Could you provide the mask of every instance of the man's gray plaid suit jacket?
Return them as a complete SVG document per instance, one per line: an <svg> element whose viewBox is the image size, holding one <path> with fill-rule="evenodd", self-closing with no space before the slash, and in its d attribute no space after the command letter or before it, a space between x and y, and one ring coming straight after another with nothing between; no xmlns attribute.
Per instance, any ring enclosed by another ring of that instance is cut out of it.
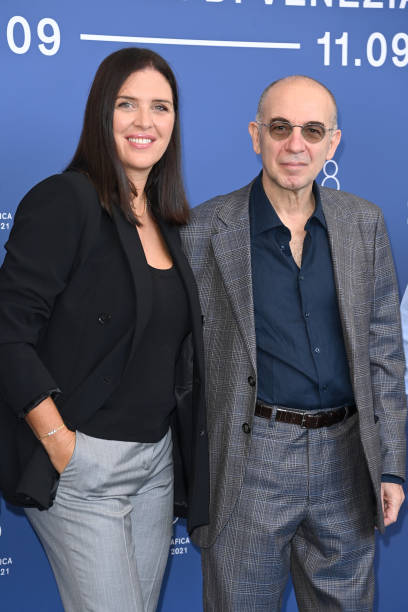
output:
<svg viewBox="0 0 408 612"><path fill-rule="evenodd" d="M206 371L207 414L210 450L210 474L211 486L210 525L196 530L194 540L201 546L210 546L230 517L240 491L251 441L247 424L251 426L257 394L256 379L256 348L251 271L249 212L249 197L251 184L230 194L216 197L193 209L191 223L182 230L183 245L198 284L204 324ZM379 529L384 530L380 493L381 474L392 474L405 478L405 436L406 402L404 387L404 359L401 337L398 290L388 238L381 210L373 204L348 193L319 187L330 240L335 281L347 355L359 418L361 439L375 494L373 509ZM270 300L274 295L274 287L271 283Z"/></svg>

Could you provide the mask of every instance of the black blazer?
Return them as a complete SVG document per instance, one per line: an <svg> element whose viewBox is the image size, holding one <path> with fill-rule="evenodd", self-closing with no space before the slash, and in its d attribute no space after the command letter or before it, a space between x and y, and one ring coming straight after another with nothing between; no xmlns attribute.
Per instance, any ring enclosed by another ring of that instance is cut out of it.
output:
<svg viewBox="0 0 408 612"><path fill-rule="evenodd" d="M60 390L54 401L69 428L77 429L100 408L119 383L134 352L149 316L152 296L150 279L140 241L135 238L135 229L116 208L111 218L101 207L96 191L87 177L77 172L66 172L51 177L37 185L25 196L16 213L14 225L6 246L7 254L0 275L0 487L5 498L14 504L47 508L52 504L58 481L58 475L44 450L22 417L23 411L34 400L52 389ZM208 522L208 442L205 422L203 349L201 312L194 277L181 249L177 228L158 220L161 231L184 284L189 302L192 330L184 343L176 370L176 390L177 408L173 416L173 431L175 478L175 511L178 516L187 516L189 530Z"/></svg>

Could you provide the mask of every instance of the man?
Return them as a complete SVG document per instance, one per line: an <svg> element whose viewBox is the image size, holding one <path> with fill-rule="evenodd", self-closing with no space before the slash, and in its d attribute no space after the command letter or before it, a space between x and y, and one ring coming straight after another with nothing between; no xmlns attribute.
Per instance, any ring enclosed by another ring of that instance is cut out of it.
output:
<svg viewBox="0 0 408 612"><path fill-rule="evenodd" d="M406 401L403 384L404 367L396 279L381 211L369 202L343 192L318 187L314 181L325 162L333 156L341 138L333 95L321 84L309 78L294 76L272 83L261 96L256 119L248 125L254 149L262 158L262 173L251 184L228 195L217 197L193 210L192 224L183 231L184 245L198 283L203 314L207 377L207 409L210 440L211 490L210 526L199 529L195 541L203 547L204 603L206 611L280 610L283 589L291 572L299 608L303 611L365 612L372 609L373 589L374 526L381 529L395 521L404 496L401 484L404 478Z"/></svg>

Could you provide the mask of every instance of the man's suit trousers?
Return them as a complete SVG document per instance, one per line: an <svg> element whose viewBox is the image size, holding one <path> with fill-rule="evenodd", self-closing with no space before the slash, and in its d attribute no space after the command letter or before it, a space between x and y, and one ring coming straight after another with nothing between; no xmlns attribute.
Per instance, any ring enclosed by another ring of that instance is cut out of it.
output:
<svg viewBox="0 0 408 612"><path fill-rule="evenodd" d="M254 416L251 445L242 488L231 517L212 547L203 549L204 605L206 612L277 612L281 607L285 586L291 573L299 609L303 612L368 612L372 610L374 585L373 572L374 544L374 496L360 440L358 418L357 413L339 424L308 430L299 426L278 422Z"/></svg>

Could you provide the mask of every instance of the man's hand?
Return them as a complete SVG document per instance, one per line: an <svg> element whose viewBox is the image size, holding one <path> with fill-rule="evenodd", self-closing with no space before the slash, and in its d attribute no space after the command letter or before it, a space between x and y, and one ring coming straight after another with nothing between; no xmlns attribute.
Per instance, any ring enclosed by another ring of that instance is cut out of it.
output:
<svg viewBox="0 0 408 612"><path fill-rule="evenodd" d="M396 483L384 482L381 485L381 495L384 518L384 523L386 527L392 523L396 522L400 508L405 498L402 486Z"/></svg>

